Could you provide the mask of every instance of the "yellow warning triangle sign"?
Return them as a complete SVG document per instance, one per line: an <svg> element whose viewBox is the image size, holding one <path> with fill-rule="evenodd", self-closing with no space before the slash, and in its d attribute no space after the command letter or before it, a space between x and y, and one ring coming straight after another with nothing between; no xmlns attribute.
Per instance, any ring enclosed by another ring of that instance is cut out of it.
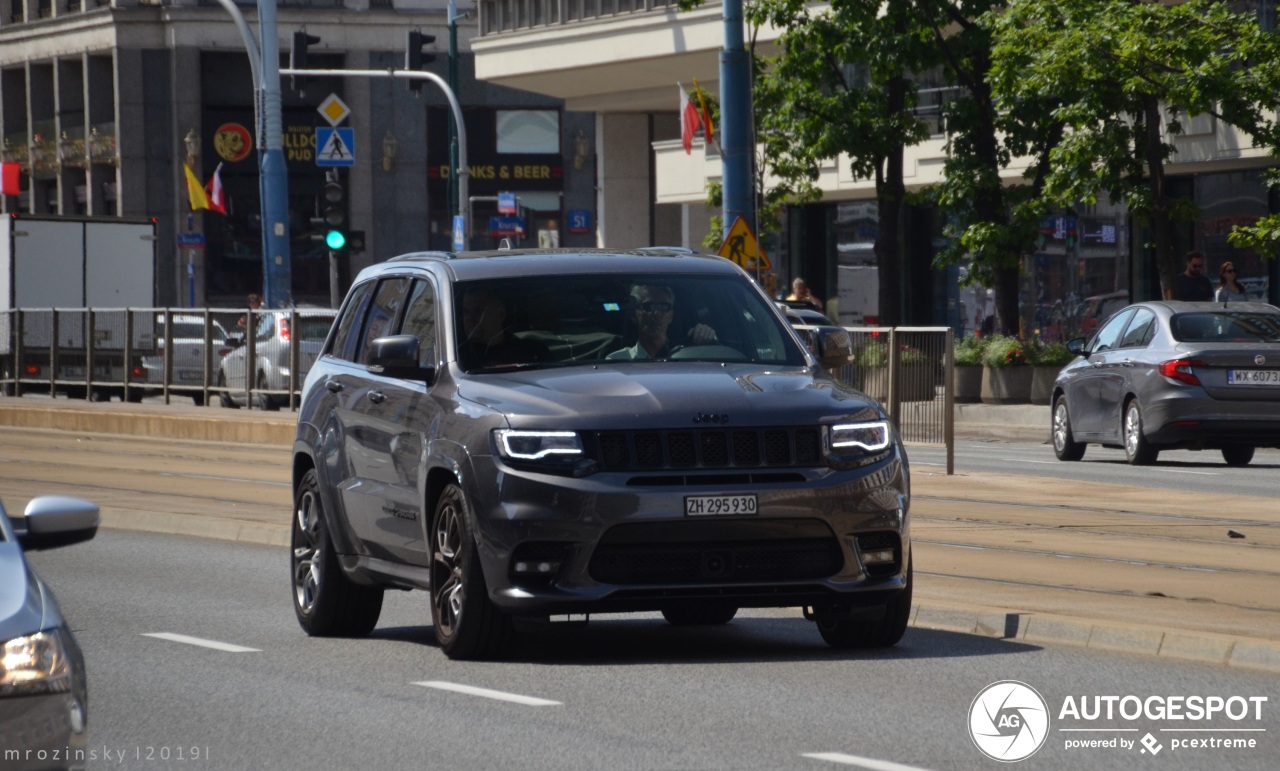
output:
<svg viewBox="0 0 1280 771"><path fill-rule="evenodd" d="M771 263L767 257L760 249L757 239L743 218L739 216L734 222L718 252L719 256L729 259L745 269L753 271L757 269L766 270L772 269Z"/></svg>

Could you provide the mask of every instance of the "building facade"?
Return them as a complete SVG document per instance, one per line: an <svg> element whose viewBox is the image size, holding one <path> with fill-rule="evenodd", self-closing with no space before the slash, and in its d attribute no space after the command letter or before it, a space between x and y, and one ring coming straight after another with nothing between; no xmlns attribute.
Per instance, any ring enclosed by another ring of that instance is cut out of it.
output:
<svg viewBox="0 0 1280 771"><path fill-rule="evenodd" d="M157 303L170 306L241 305L246 294L263 288L256 101L251 65L233 16L215 0L0 0L0 129L5 157L22 165L23 194L3 200L5 212L61 216L154 218L157 229ZM282 135L287 171L293 299L299 303L329 304L329 252L316 238L326 173L336 173L345 190L347 229L363 235L363 250L345 249L341 256L343 282L364 266L404 252L450 247L457 188L450 186L448 101L432 83L412 91L403 78L307 78L298 88L285 76L282 80ZM560 98L475 80L470 44L477 26L474 12L458 22L458 93L467 130L473 246L496 245L499 233L522 243L594 244L595 120L566 110ZM277 34L282 68L288 67L293 32L303 29L320 41L309 45L309 68L385 70L404 67L407 30L432 35L426 68L445 79L448 68L448 31L445 0L279 0ZM351 166L321 167L316 131L331 126L319 109L333 95L348 109L338 125L352 129ZM205 183L217 170L227 195L227 215L190 209L183 162ZM490 229L500 191L516 193L519 211ZM257 38L256 3L237 0L236 5Z"/></svg>

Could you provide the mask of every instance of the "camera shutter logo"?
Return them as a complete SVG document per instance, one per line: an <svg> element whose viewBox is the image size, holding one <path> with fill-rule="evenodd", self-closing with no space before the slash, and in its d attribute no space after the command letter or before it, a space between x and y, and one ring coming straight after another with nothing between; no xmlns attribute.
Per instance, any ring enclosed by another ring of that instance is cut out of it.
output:
<svg viewBox="0 0 1280 771"><path fill-rule="evenodd" d="M1036 690L1019 681L1005 680L988 685L973 699L968 716L968 729L975 746L984 754L997 761L1008 762L1020 761L1036 753L1044 744L1048 736L1050 719L1047 704Z"/></svg>

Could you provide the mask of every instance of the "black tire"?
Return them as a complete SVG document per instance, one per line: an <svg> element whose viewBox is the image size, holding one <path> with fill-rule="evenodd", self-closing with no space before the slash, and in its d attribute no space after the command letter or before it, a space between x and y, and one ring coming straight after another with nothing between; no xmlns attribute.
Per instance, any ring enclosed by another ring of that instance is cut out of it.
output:
<svg viewBox="0 0 1280 771"><path fill-rule="evenodd" d="M1147 441L1143 432L1143 423L1141 409L1138 402L1135 398L1126 404L1122 419L1121 436L1126 457L1128 463L1135 466L1150 465L1156 462L1160 451L1154 447Z"/></svg>
<svg viewBox="0 0 1280 771"><path fill-rule="evenodd" d="M218 379L218 388L220 389L219 398L220 403L223 408L235 409L239 408L231 396L227 386L227 381L224 373L220 372Z"/></svg>
<svg viewBox="0 0 1280 771"><path fill-rule="evenodd" d="M263 411L273 411L278 409L278 405L274 401L273 397L264 392L268 387L265 373L259 372L257 376L254 398L254 404L255 408Z"/></svg>
<svg viewBox="0 0 1280 771"><path fill-rule="evenodd" d="M312 636L361 637L375 629L382 607L384 592L382 587L360 585L350 580L341 570L328 529L319 492L316 472L312 469L305 474L296 492L292 532L292 548L291 565L295 614L302 629Z"/></svg>
<svg viewBox="0 0 1280 771"><path fill-rule="evenodd" d="M141 388L131 386L127 391L126 401L130 403L141 403L144 397L144 394Z"/></svg>
<svg viewBox="0 0 1280 771"><path fill-rule="evenodd" d="M488 597L486 584L479 562L479 551L470 531L470 510L465 495L457 485L450 484L440 494L431 523L431 611L435 637L442 650L449 658L457 660L500 658L510 650L514 631L511 618L499 610Z"/></svg>
<svg viewBox="0 0 1280 771"><path fill-rule="evenodd" d="M1080 461L1085 454L1086 444L1075 441L1070 422L1070 417L1065 396L1059 396L1053 407L1051 422L1051 436L1055 456L1061 461Z"/></svg>
<svg viewBox="0 0 1280 771"><path fill-rule="evenodd" d="M668 623L678 626L706 626L727 624L735 617L738 610L736 606L711 603L703 604L670 606L662 609L662 615Z"/></svg>
<svg viewBox="0 0 1280 771"><path fill-rule="evenodd" d="M817 617L816 623L823 640L834 649L861 649L890 647L896 645L905 633L911 610L913 587L913 565L909 558L905 588L887 603L883 617L875 622L842 616Z"/></svg>
<svg viewBox="0 0 1280 771"><path fill-rule="evenodd" d="M204 406L205 402L205 398L203 393L194 393L191 397L195 406Z"/></svg>
<svg viewBox="0 0 1280 771"><path fill-rule="evenodd" d="M1226 463L1231 466L1241 467L1246 466L1250 463L1253 458L1255 451L1254 447L1239 446L1223 447L1221 452Z"/></svg>

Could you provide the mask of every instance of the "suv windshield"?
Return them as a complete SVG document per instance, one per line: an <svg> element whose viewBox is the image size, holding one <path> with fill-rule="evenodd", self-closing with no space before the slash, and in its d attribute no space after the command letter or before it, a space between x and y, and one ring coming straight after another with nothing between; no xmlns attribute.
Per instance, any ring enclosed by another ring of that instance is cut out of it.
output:
<svg viewBox="0 0 1280 771"><path fill-rule="evenodd" d="M670 359L728 362L732 361L801 366L805 357L753 284L739 277L638 274L610 274L510 278L456 283L457 343L460 365L467 371L512 369L609 361L627 365Z"/></svg>

